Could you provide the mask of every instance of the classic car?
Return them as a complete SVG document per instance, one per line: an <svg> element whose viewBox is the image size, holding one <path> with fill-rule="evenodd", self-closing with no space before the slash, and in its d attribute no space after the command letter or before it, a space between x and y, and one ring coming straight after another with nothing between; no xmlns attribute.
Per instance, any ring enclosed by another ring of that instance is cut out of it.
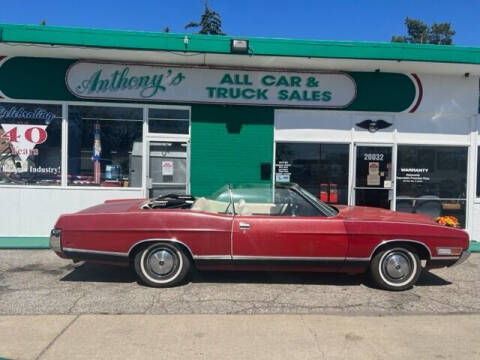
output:
<svg viewBox="0 0 480 360"><path fill-rule="evenodd" d="M274 186L233 186L227 185L209 197L169 196L153 199L108 200L103 203L75 213L60 216L51 233L50 246L60 257L74 260L110 263L132 266L143 284L156 287L166 287L184 283L192 267L202 270L228 270L338 272L353 274L369 272L376 286L388 290L403 290L413 287L423 270L461 264L468 257L469 236L464 230L438 225L433 219L423 215L395 212L384 209L352 206L330 206L295 184L280 184Z"/></svg>

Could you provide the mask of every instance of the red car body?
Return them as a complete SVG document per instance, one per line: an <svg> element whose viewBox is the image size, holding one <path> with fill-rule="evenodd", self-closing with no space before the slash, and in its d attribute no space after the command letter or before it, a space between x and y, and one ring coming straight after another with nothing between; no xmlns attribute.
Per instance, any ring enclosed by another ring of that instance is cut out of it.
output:
<svg viewBox="0 0 480 360"><path fill-rule="evenodd" d="M73 214L62 215L54 226L58 234L51 242L53 250L61 257L81 261L90 261L114 263L128 265L136 251L142 246L159 241L172 243L183 248L198 269L335 271L353 273L365 272L376 251L389 244L406 244L415 249L419 257L427 262L427 269L453 265L468 253L469 237L464 230L437 225L431 218L422 215L402 213L376 208L338 206L338 215L329 217L308 216L304 217L290 216L246 216L181 209L140 209L146 198L108 201ZM451 254L442 249L454 249Z"/></svg>

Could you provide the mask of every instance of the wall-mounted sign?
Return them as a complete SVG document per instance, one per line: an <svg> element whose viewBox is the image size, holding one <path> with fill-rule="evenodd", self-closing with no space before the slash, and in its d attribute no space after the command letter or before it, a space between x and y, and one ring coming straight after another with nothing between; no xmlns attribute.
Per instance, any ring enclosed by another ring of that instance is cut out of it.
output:
<svg viewBox="0 0 480 360"><path fill-rule="evenodd" d="M102 99L166 101L269 105L310 107L341 108L348 106L356 97L356 83L347 73L314 73L209 69L144 65L131 65L112 63L84 62L75 62L69 69L66 76L66 83L70 92L80 98Z"/></svg>

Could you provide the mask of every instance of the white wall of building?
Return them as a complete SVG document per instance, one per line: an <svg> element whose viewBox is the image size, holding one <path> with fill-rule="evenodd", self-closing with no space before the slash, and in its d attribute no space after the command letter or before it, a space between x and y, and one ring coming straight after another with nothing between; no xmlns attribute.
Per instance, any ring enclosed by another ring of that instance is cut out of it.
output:
<svg viewBox="0 0 480 360"><path fill-rule="evenodd" d="M48 236L58 217L62 214L75 212L81 209L101 203L108 199L133 198L144 198L144 191L140 189L113 189L87 188L31 187L9 186L5 185L0 187L1 208L2 212L0 218L1 237L34 236L44 237Z"/></svg>

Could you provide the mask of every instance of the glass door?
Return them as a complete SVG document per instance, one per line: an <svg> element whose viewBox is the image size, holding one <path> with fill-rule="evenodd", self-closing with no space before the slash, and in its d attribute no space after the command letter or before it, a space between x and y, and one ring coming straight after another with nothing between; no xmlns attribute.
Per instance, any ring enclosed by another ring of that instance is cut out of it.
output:
<svg viewBox="0 0 480 360"><path fill-rule="evenodd" d="M189 155L188 146L190 144L186 141L157 141L149 143L149 166L147 186L149 191L149 197L156 197L168 194L186 194L188 182L188 153Z"/></svg>
<svg viewBox="0 0 480 360"><path fill-rule="evenodd" d="M390 145L356 145L355 170L354 205L377 207L391 209L393 196L392 165L392 152L393 147Z"/></svg>

